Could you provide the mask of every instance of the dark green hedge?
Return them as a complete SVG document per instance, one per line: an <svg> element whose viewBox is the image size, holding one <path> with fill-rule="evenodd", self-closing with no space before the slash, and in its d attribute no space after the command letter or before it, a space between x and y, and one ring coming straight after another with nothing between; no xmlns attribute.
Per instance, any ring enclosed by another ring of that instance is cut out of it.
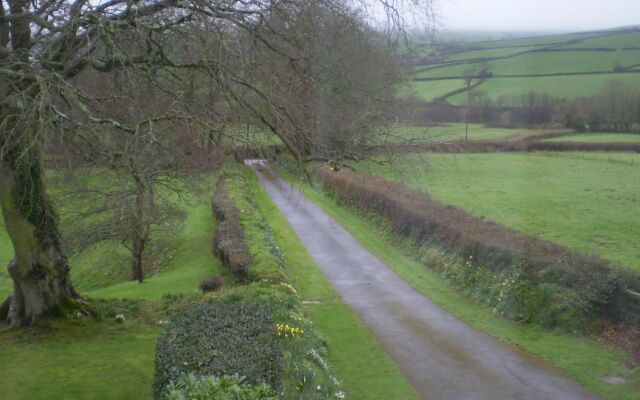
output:
<svg viewBox="0 0 640 400"><path fill-rule="evenodd" d="M167 385L172 381L177 381L183 374L193 374L198 376L239 374L246 377L247 382L253 384L265 383L279 389L282 379L283 349L277 334L271 313L266 306L243 303L207 303L196 305L188 314L177 316L167 324L163 333L158 339L156 348L154 394L155 399L160 399Z"/></svg>

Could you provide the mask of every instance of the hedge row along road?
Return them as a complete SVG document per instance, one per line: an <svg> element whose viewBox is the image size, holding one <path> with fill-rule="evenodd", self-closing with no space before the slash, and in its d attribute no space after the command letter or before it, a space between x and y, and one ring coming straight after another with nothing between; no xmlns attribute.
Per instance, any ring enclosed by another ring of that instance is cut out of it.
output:
<svg viewBox="0 0 640 400"><path fill-rule="evenodd" d="M309 201L297 190L279 178L260 162L249 162L256 172L263 187L286 218L310 254L349 306L357 312L401 369L403 373L424 399L485 399L489 400L510 399L595 399L596 397L543 361L500 343L487 335L476 331L454 318L431 301L420 294L362 246L342 227L321 209Z"/></svg>

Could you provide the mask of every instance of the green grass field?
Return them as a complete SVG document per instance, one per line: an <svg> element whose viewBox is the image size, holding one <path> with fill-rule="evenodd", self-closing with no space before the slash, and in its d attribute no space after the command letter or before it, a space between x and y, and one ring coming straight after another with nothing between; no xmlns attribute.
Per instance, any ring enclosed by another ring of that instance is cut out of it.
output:
<svg viewBox="0 0 640 400"><path fill-rule="evenodd" d="M455 54L447 58L446 61L454 61L467 60L475 58L480 58L499 57L508 56L520 53L526 51L531 50L537 48L532 46L533 47L508 47L500 48L484 49L467 51Z"/></svg>
<svg viewBox="0 0 640 400"><path fill-rule="evenodd" d="M515 153L453 155L437 154L423 156L409 155L405 159L409 173L401 174L387 167L370 164L367 168L369 172L393 179L404 179L408 185L423 190L439 200L460 207L474 215L501 223L535 236L562 244L584 253L596 253L609 260L631 269L640 270L640 194L640 154L619 155L620 161L612 162L604 158L583 157L579 154Z"/></svg>
<svg viewBox="0 0 640 400"><path fill-rule="evenodd" d="M465 83L460 79L454 79L448 80L426 81L411 81L401 92L402 94L407 95L412 94L426 101L431 101L438 97L439 97L463 87Z"/></svg>
<svg viewBox="0 0 640 400"><path fill-rule="evenodd" d="M608 346L595 339L577 337L557 332L552 332L532 325L516 323L496 316L489 307L480 305L470 300L436 274L411 258L416 249L409 247L405 248L394 235L386 233L382 225L372 216L359 214L339 204L320 190L305 184L297 184L299 188L314 202L320 206L345 227L359 241L370 251L382 260L418 291L430 298L457 318L466 322L475 328L523 350L537 355L561 368L563 372L594 392L607 399L624 400L636 400L640 391L640 369L627 367L629 358L624 352ZM628 377L629 382L622 385L609 385L600 380L604 376L618 374Z"/></svg>
<svg viewBox="0 0 640 400"><path fill-rule="evenodd" d="M530 75L571 73L578 72L583 73L604 71L611 72L616 64L628 66L640 63L640 49L631 51L609 52L588 51L546 52L538 52L522 54L511 58L489 61L492 72L496 75ZM415 73L415 78L452 77L463 77L471 65L465 64L459 64Z"/></svg>
<svg viewBox="0 0 640 400"><path fill-rule="evenodd" d="M637 89L640 88L640 73L593 74L593 72L613 71L614 66L631 67L640 65L640 49L629 49L640 46L640 33L636 32L613 33L607 32L596 33L555 35L507 40L498 40L457 44L442 44L443 47L450 46L466 49L453 55L439 63L440 67L424 71L424 69L435 65L425 65L414 68L413 78L456 77L452 79L436 81L413 81L414 90L425 100L430 100L447 92L444 88L461 88L462 76L476 64L447 65L447 62L469 60L485 57L501 57L513 55L528 50L543 50L547 48L555 51L541 51L526 53L503 59L489 61L493 73L497 77L490 78L476 90L486 92L492 99L503 95L514 96L523 95L532 91L570 98L593 95L600 89L605 82L612 80L620 80ZM507 77L511 75L561 74L562 73L583 73L577 76ZM448 99L453 104L461 104L466 97L464 93ZM590 47L612 49L617 51L589 51ZM584 51L570 51L574 49L587 49ZM636 66L632 71L640 71Z"/></svg>
<svg viewBox="0 0 640 400"><path fill-rule="evenodd" d="M640 47L640 32L634 32L632 33L627 33L612 35L601 37L588 38L578 43L563 46L563 48L606 48L619 49L636 47Z"/></svg>
<svg viewBox="0 0 640 400"><path fill-rule="evenodd" d="M443 126L425 127L397 127L392 130L391 135L391 140L402 142L411 141L420 142L465 140L465 123L452 123ZM542 133L546 131L541 130L520 128L516 129L495 128L487 127L481 124L469 124L468 129L468 139L473 141L482 140L491 140L502 139L512 137L524 137Z"/></svg>
<svg viewBox="0 0 640 400"><path fill-rule="evenodd" d="M597 74L570 76L535 77L521 78L490 78L474 90L478 92L484 92L492 98L496 98L500 96L521 96L531 92L542 93L572 99L577 97L594 95L608 82L612 80L620 80L630 87L640 91L640 74L634 73L630 74ZM463 103L468 97L466 93L461 93L447 99L450 103L458 105Z"/></svg>
<svg viewBox="0 0 640 400"><path fill-rule="evenodd" d="M581 134L555 138L547 139L549 141L560 141L583 142L640 142L640 134L612 133L589 133L585 134Z"/></svg>

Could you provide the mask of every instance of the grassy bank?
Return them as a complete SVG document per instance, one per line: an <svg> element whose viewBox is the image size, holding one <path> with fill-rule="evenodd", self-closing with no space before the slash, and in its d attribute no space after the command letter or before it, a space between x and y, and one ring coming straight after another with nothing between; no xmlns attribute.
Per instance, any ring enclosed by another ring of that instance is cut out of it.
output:
<svg viewBox="0 0 640 400"><path fill-rule="evenodd" d="M409 155L403 160L408 166L404 174L399 175L398 169L371 164L365 168L369 173L401 181L412 187L422 190L444 203L455 205L476 216L492 220L535 236L561 244L585 253L596 253L606 259L632 269L640 270L640 245L637 240L640 235L640 206L637 189L640 185L640 156L633 154L622 155L610 154L616 159L635 162L608 162L604 159L578 157L574 154L560 156L543 153L492 153L458 155L436 154L425 156Z"/></svg>
<svg viewBox="0 0 640 400"><path fill-rule="evenodd" d="M298 290L305 305L305 312L310 316L328 344L328 358L350 398L371 400L380 399L417 399L418 395L403 377L397 366L388 356L355 314L341 300L326 278L307 253L302 244L285 219L261 187L252 172L246 170L245 175L251 187L256 203L268 222L288 262L289 267L288 274L293 284Z"/></svg>
<svg viewBox="0 0 640 400"><path fill-rule="evenodd" d="M410 257L414 250L410 247L406 247L394 237L382 230L382 224L376 221L375 217L360 215L342 206L319 190L302 184L298 186L308 197L322 207L345 227L367 248L391 267L417 290L432 299L455 316L476 328L528 352L535 354L555 364L566 374L596 393L611 399L636 399L640 391L640 370L627 368L630 356L621 351L605 345L594 339L573 336L557 332L551 332L535 326L517 323L497 317L491 309L469 300L435 273ZM611 385L603 382L602 378L610 375L620 375L629 380L625 385Z"/></svg>

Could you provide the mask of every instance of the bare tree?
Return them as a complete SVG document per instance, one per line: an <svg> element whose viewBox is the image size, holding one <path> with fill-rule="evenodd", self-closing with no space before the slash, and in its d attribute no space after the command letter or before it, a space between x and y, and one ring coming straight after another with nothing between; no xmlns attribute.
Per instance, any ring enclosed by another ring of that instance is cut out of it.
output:
<svg viewBox="0 0 640 400"><path fill-rule="evenodd" d="M1 308L0 319L6 318L11 325L30 324L62 304L79 298L70 280L68 262L62 251L56 215L46 193L42 170L42 146L54 133L76 136L81 141L86 132L119 132L123 134L153 133L156 126L175 124L194 126L205 135L212 133L218 115L199 100L204 94L197 82L205 82L219 94L216 101L241 106L283 139L289 150L302 161L301 144L291 143L292 132L301 125L290 120L291 98L282 99L264 89L265 80L255 79L250 72L258 66L248 54L252 52L268 52L272 58L304 66L309 55L304 41L297 43L292 37L280 34L283 24L270 25L272 21L294 21L302 10L313 2L301 0L149 0L142 2L123 0L103 0L96 2L85 0L0 0L0 201L6 226L14 246L15 260L8 266L15 290ZM88 72L129 76L145 76L150 86L164 95L165 106L127 118L110 111L117 98L90 91L81 84L80 74ZM428 0L379 0L392 26L401 26L403 6L430 5ZM365 9L366 1L321 0L335 14L347 14L358 8ZM278 113L277 125L267 114ZM202 32L209 32L213 36L203 40ZM261 109L256 104L269 105Z"/></svg>

